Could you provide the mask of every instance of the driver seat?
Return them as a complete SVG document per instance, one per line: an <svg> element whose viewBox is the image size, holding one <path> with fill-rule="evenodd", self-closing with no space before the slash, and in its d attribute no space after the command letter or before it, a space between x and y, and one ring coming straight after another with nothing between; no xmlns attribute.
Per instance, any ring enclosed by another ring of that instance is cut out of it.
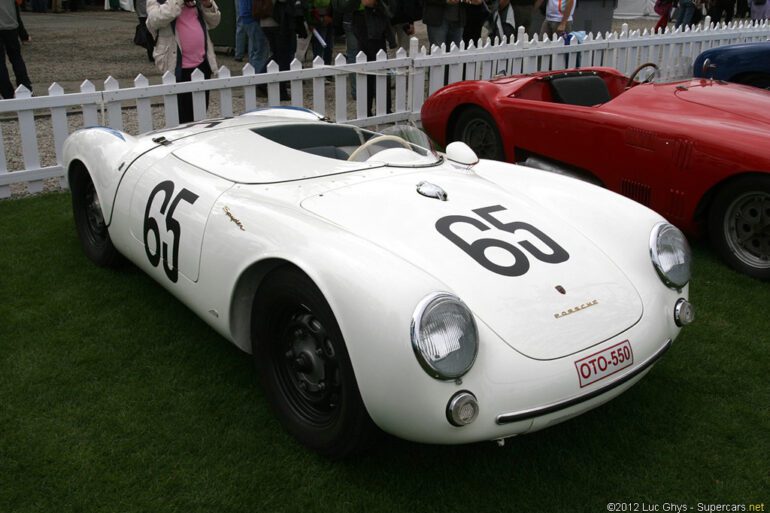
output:
<svg viewBox="0 0 770 513"><path fill-rule="evenodd" d="M549 81L551 86L553 96L555 101L559 103L582 106L592 106L608 102L611 98L608 88L604 80L600 77L594 74L586 75L569 75L568 74L552 76Z"/></svg>

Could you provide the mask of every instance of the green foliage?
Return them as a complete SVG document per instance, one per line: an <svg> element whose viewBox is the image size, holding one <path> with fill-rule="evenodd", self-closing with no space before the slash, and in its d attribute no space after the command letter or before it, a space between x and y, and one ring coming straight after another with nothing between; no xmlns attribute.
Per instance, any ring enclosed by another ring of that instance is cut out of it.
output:
<svg viewBox="0 0 770 513"><path fill-rule="evenodd" d="M680 502L684 503L767 502L770 387L768 383L768 285L733 273L716 260L705 246L695 245L696 270L690 295L699 316L646 378L626 393L592 412L535 434L509 440L503 449L489 443L454 447L418 445L386 437L360 460L330 463L301 448L283 431L267 407L248 357L219 336L163 289L130 264L118 272L93 267L82 254L74 230L67 193L0 202L0 510L4 512L122 512L425 511L604 511L608 501Z"/></svg>

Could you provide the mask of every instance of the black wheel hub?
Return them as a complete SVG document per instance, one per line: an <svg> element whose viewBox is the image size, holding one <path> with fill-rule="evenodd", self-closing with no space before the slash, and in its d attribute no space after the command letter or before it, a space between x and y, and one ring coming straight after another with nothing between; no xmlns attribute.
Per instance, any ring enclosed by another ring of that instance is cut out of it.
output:
<svg viewBox="0 0 770 513"><path fill-rule="evenodd" d="M94 187L93 183L89 183L88 188L85 194L85 210L88 227L92 235L96 238L102 238L105 228L105 224L99 200Z"/></svg>
<svg viewBox="0 0 770 513"><path fill-rule="evenodd" d="M282 352L277 358L277 377L289 404L297 415L308 423L319 425L326 424L335 418L339 400L340 381L339 364L333 343L323 325L311 312L304 311L291 314L280 339L278 346Z"/></svg>
<svg viewBox="0 0 770 513"><path fill-rule="evenodd" d="M497 158L497 142L495 130L487 121L478 118L472 120L466 124L461 133L461 140L467 144L477 155L480 158Z"/></svg>
<svg viewBox="0 0 770 513"><path fill-rule="evenodd" d="M741 195L732 202L728 209L724 227L728 244L736 256L743 262L753 267L762 268L770 268L770 195L763 192L756 191Z"/></svg>

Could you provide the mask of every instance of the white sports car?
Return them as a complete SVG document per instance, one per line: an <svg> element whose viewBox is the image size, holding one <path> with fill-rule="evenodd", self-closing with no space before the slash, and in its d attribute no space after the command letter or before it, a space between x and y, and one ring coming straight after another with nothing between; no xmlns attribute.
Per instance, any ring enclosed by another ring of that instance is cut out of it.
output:
<svg viewBox="0 0 770 513"><path fill-rule="evenodd" d="M444 156L425 148L415 128L395 128L380 134L329 122L305 109L271 108L230 119L199 122L135 137L102 126L80 130L68 137L64 150L76 226L85 254L98 265L111 266L125 257L157 280L223 336L254 357L268 399L285 428L306 445L326 455L341 457L361 448L376 428L418 442L453 444L505 438L542 429L602 404L641 380L694 316L688 297L691 253L683 234L656 213L618 195L574 179L505 163L481 160L463 143L452 143Z"/></svg>

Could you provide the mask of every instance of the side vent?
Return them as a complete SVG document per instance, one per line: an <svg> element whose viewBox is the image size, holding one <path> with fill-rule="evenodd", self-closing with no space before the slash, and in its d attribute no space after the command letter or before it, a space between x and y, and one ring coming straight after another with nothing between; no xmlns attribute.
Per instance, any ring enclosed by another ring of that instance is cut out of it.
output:
<svg viewBox="0 0 770 513"><path fill-rule="evenodd" d="M693 144L692 141L686 140L680 140L675 143L673 154L673 164L675 169L682 170L686 169L689 166L693 148Z"/></svg>
<svg viewBox="0 0 770 513"><path fill-rule="evenodd" d="M621 194L646 206L649 206L651 202L651 188L647 185L637 182L625 179L621 182Z"/></svg>

